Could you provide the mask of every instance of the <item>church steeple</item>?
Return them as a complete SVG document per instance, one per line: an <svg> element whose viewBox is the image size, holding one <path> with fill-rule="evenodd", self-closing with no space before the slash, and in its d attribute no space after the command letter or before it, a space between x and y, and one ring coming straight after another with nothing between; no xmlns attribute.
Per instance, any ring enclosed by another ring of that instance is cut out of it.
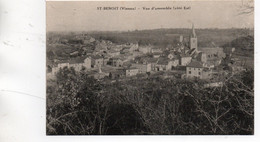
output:
<svg viewBox="0 0 260 142"><path fill-rule="evenodd" d="M191 37L194 38L196 38L196 32L195 34L194 24L192 22L192 33Z"/></svg>
<svg viewBox="0 0 260 142"><path fill-rule="evenodd" d="M190 49L194 49L197 50L197 38L194 27L194 25L192 22L192 32L190 36Z"/></svg>

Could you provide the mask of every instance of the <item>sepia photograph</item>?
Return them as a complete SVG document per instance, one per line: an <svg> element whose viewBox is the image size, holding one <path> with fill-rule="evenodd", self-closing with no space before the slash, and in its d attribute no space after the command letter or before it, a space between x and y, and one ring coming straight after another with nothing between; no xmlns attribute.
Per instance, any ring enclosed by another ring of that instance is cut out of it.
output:
<svg viewBox="0 0 260 142"><path fill-rule="evenodd" d="M238 0L220 1L204 0L202 1L46 1L46 8L46 135L167 135L254 135L254 17L254 0Z"/></svg>

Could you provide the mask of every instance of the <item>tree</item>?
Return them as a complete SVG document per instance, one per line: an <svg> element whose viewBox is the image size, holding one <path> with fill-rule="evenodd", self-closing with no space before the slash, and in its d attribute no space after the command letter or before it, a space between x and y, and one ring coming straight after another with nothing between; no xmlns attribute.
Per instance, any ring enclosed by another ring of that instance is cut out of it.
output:
<svg viewBox="0 0 260 142"><path fill-rule="evenodd" d="M104 116L103 111L105 108L103 107L99 98L98 94L101 89L101 86L95 79L91 78L84 74L75 72L74 68L69 68L65 67L57 73L57 84L56 89L54 93L47 95L53 100L48 100L47 104L53 104L51 105L47 105L47 134L65 134L69 135L76 134L78 135L83 134L101 134L102 125Z"/></svg>

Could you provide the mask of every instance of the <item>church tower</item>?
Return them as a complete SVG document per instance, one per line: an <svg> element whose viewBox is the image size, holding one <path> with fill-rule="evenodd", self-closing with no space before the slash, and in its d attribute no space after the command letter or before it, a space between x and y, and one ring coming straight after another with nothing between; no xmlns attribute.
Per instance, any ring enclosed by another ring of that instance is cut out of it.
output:
<svg viewBox="0 0 260 142"><path fill-rule="evenodd" d="M197 50L197 38L194 27L194 24L192 24L192 32L190 36L190 42L189 40L190 44L190 49L196 48L194 49Z"/></svg>

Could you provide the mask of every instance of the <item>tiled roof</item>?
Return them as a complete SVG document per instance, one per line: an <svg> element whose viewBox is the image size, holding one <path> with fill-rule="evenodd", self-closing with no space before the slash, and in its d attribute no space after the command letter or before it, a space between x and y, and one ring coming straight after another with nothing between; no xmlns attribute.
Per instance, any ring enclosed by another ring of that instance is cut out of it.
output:
<svg viewBox="0 0 260 142"><path fill-rule="evenodd" d="M203 68L203 63L195 60L193 60L186 66L189 67L202 68Z"/></svg>
<svg viewBox="0 0 260 142"><path fill-rule="evenodd" d="M191 48L188 52L188 54L193 54L191 53L195 52L196 49L194 47L192 50Z"/></svg>

